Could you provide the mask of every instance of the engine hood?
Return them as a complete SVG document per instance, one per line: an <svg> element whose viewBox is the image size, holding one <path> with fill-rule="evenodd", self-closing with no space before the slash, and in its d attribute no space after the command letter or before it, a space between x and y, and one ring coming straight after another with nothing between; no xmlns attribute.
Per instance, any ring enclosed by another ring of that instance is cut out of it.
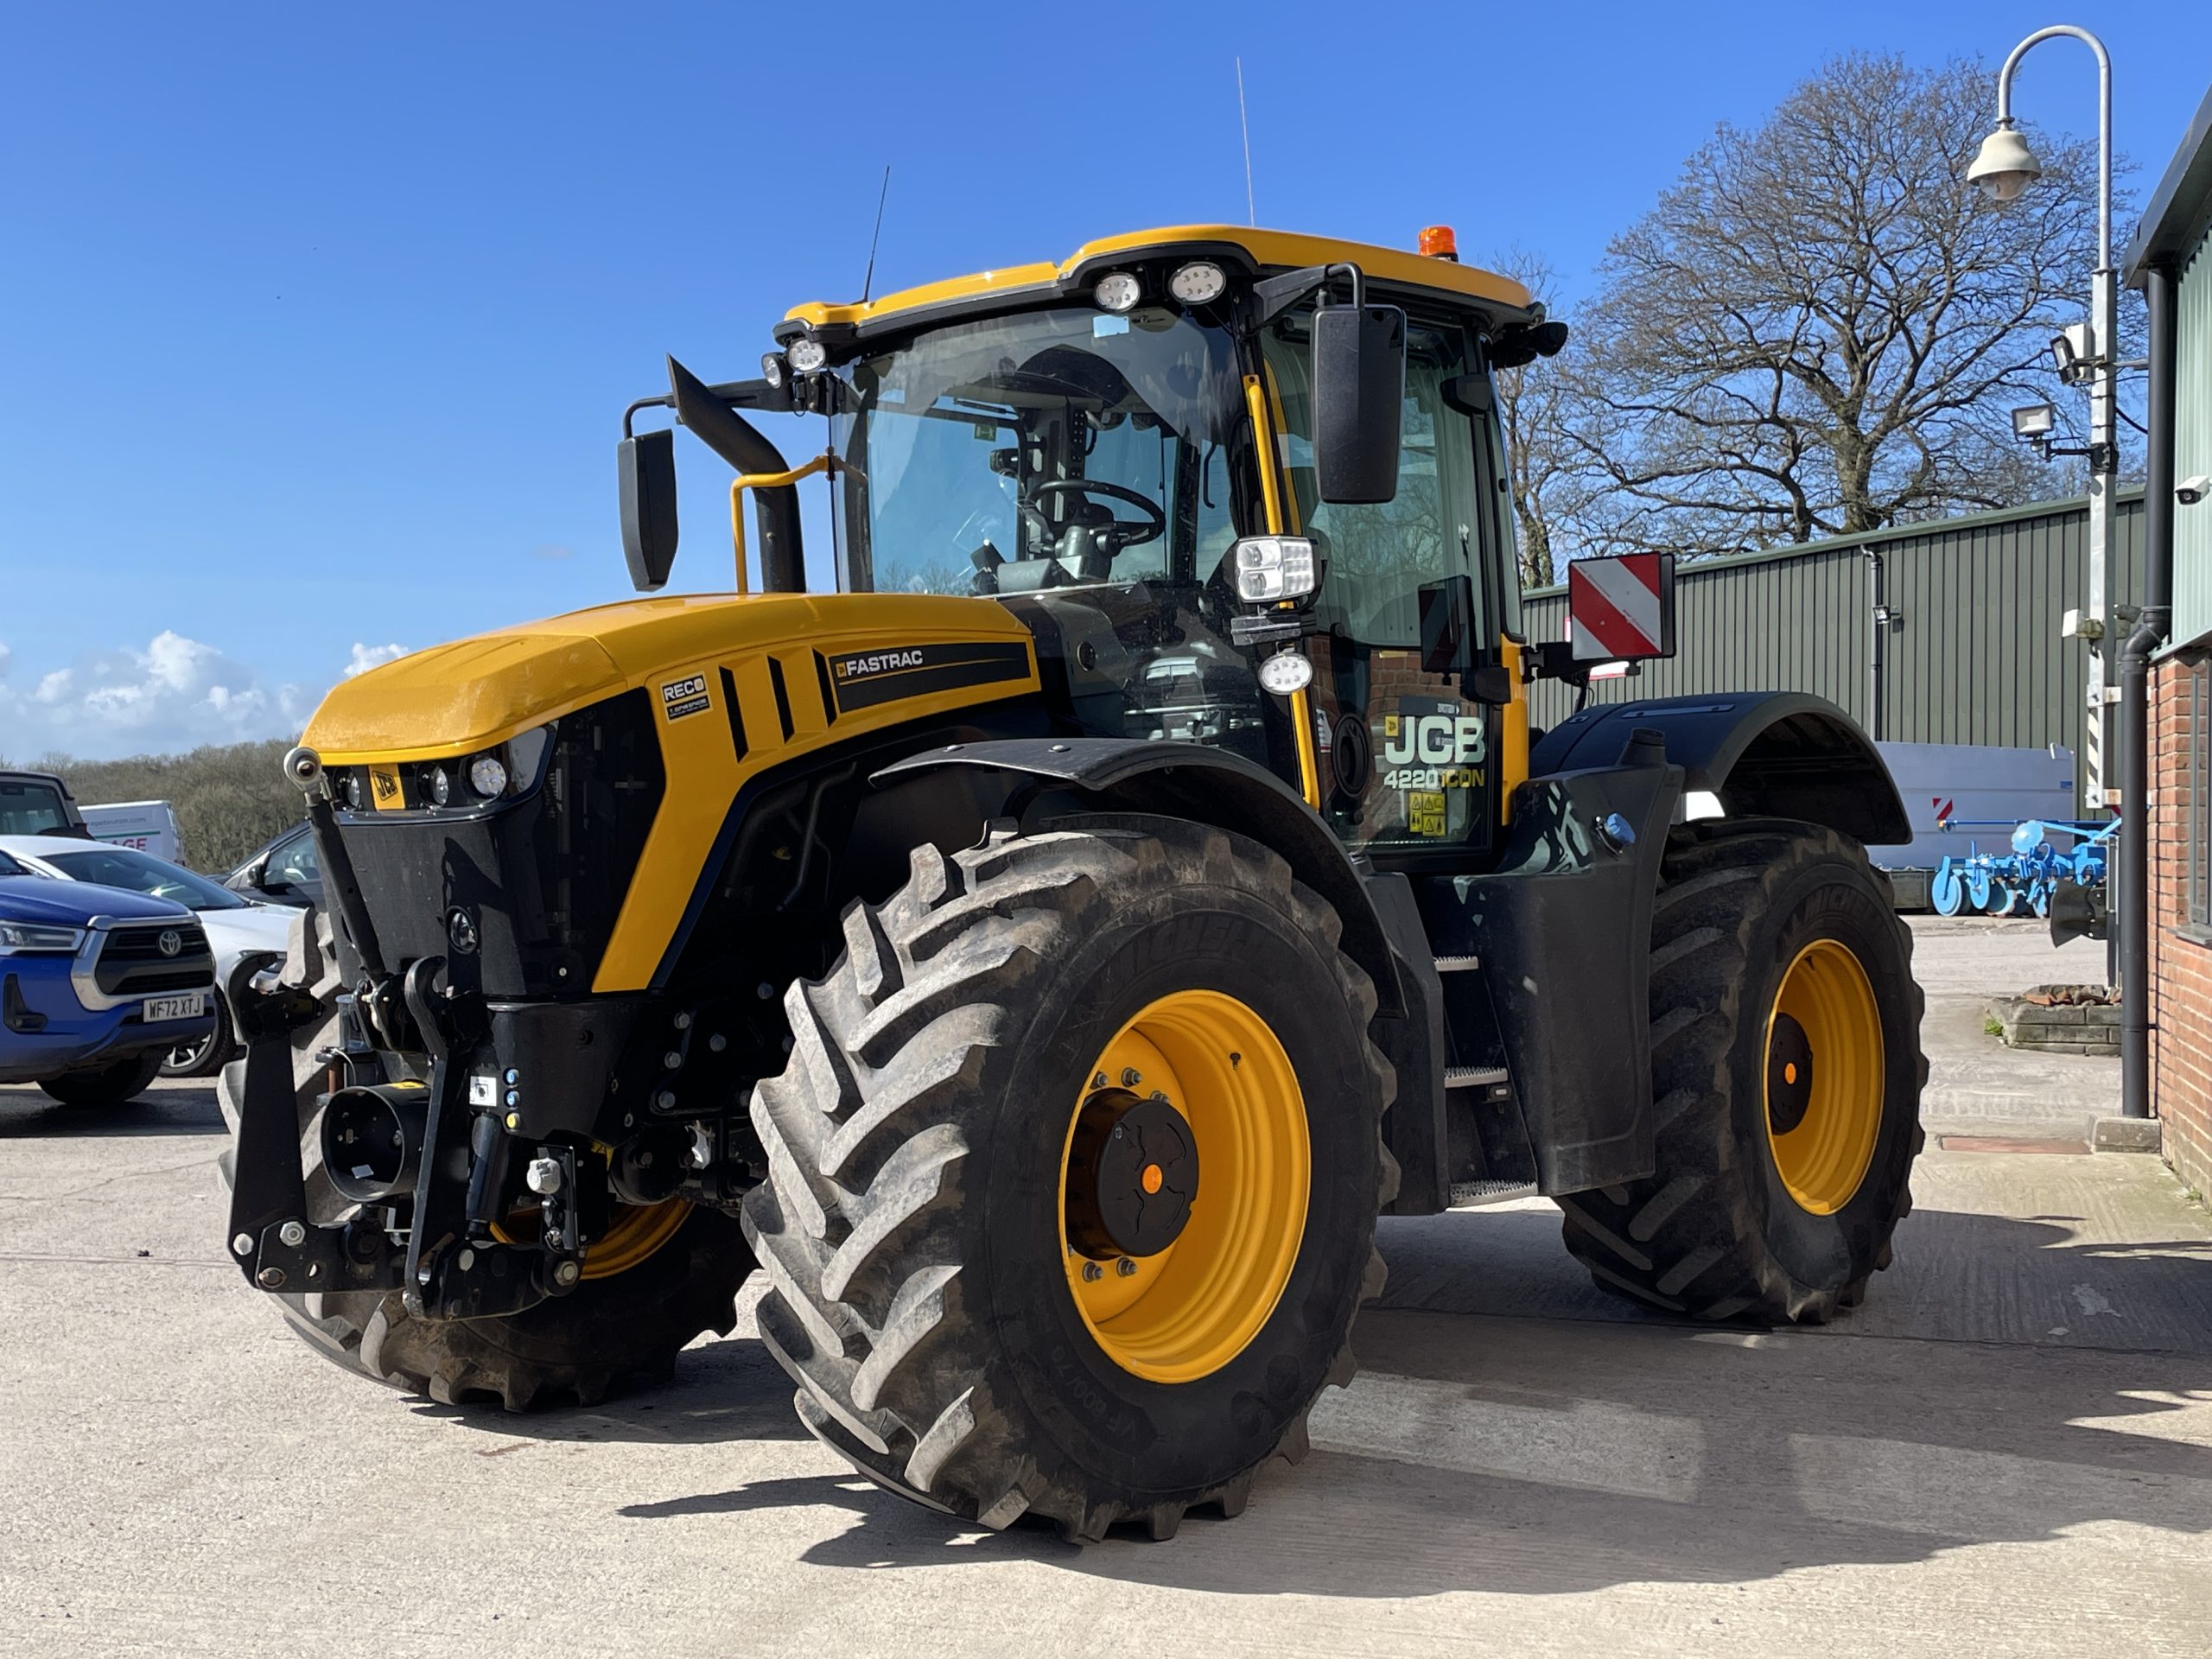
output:
<svg viewBox="0 0 2212 1659"><path fill-rule="evenodd" d="M753 651L828 640L853 650L888 647L918 637L1027 639L1022 625L992 601L941 594L772 594L660 595L618 602L418 651L341 683L325 697L308 726L304 741L332 766L390 758L444 759L486 748L566 713L711 660Z"/></svg>

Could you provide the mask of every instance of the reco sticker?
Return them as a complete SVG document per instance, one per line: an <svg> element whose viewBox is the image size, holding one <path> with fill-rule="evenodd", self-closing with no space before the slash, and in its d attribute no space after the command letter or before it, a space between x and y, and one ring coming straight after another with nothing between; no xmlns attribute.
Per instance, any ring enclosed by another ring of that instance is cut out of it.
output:
<svg viewBox="0 0 2212 1659"><path fill-rule="evenodd" d="M707 688L707 679L702 673L678 680L664 683L660 689L665 717L671 721L707 710L712 704Z"/></svg>

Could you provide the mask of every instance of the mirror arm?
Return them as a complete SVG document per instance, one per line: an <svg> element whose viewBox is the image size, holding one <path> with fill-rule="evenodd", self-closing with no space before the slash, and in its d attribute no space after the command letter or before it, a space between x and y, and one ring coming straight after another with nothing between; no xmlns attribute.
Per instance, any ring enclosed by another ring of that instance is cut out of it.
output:
<svg viewBox="0 0 2212 1659"><path fill-rule="evenodd" d="M671 398L664 395L658 397L642 398L632 402L624 409L622 418L622 435L625 439L634 437L633 423L636 414L642 410L657 407L672 407Z"/></svg>
<svg viewBox="0 0 2212 1659"><path fill-rule="evenodd" d="M781 475L791 470L775 445L730 407L718 389L706 385L672 357L668 359L672 399L678 421L741 475ZM764 589L770 592L798 592L805 590L798 495L791 484L760 486L753 495L760 534Z"/></svg>
<svg viewBox="0 0 2212 1659"><path fill-rule="evenodd" d="M1357 265L1346 262L1327 265L1306 267L1257 281L1249 290L1251 311L1250 327L1258 328L1333 280L1347 276L1351 285L1353 306L1363 305L1365 300L1363 271Z"/></svg>
<svg viewBox="0 0 2212 1659"><path fill-rule="evenodd" d="M788 385L779 389L761 378L705 386L704 391L732 407L761 410L770 412L792 412L795 407ZM671 393L635 399L623 411L623 436L633 436L633 418L641 410L654 408L675 409L677 402Z"/></svg>

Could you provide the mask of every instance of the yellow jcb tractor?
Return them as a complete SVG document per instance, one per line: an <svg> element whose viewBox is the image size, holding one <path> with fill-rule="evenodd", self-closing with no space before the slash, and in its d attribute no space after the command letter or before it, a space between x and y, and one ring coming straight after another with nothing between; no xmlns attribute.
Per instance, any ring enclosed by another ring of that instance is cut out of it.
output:
<svg viewBox="0 0 2212 1659"><path fill-rule="evenodd" d="M1860 846L1907 836L1898 795L1866 736L1819 698L1758 691L1590 706L1548 732L1529 728L1528 684L1671 650L1671 569L1659 557L1577 564L1570 640L1526 638L1492 372L1555 353L1566 335L1516 283L1439 256L1233 226L1117 235L1070 257L787 315L756 378L710 385L671 360L670 391L631 406L618 452L623 536L636 587L662 588L677 548L673 420L729 466L736 592L638 598L416 652L334 689L286 766L307 798L335 921L294 964L232 988L248 1056L231 1074L233 1258L334 1358L443 1400L583 1398L667 1368L760 1272L759 1336L792 1378L805 1426L880 1484L995 1529L1028 1514L1088 1540L1122 1522L1168 1535L1192 1505L1237 1511L1262 1462L1300 1452L1318 1392L1351 1377L1353 1314L1382 1285L1375 1221L1520 1192L1557 1199L1568 1248L1610 1291L1693 1319L1816 1322L1859 1300L1906 1210L1923 1067L1909 941ZM836 592L807 592L798 489L827 490ZM795 468L747 416L820 416L825 448Z"/></svg>

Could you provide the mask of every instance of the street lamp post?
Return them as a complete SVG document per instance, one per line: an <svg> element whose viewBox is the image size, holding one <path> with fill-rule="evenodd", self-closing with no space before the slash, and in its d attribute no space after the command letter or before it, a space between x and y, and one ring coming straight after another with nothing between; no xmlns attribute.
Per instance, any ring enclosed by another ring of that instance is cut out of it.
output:
<svg viewBox="0 0 2212 1659"><path fill-rule="evenodd" d="M2075 353L2075 362L2088 374L2091 394L2091 427L2088 463L2088 613L2093 625L2083 632L2088 647L2086 804L2096 809L2107 804L2107 760L2113 694L2107 690L2107 645L2114 639L2108 601L2108 574L2113 537L2118 461L2116 426L2117 333L2117 274L2112 255L2111 65L2106 48L2095 35L2075 26L2060 25L2041 29L2023 40L2007 57L1998 76L1998 125L1984 142L1967 175L1996 203L2015 200L2041 175L2041 167L2016 127L2010 108L2012 80L2017 66L2030 49L2045 40L2065 35L2083 41L2097 56L2100 87L2098 258L2092 279L2089 356ZM2125 802L2126 810L2139 811L2142 803Z"/></svg>

